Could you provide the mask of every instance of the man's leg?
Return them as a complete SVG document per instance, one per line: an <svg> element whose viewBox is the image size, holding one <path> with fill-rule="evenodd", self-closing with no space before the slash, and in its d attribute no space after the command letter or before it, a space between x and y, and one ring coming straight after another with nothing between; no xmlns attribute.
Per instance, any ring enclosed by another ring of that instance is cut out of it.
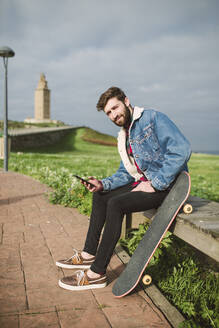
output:
<svg viewBox="0 0 219 328"><path fill-rule="evenodd" d="M97 248L98 246L101 233L106 220L107 214L107 205L110 199L131 190L132 188L132 184L128 184L128 185L116 189L109 192L103 193L105 192L97 192L93 194L92 210L91 214L89 227L84 247L83 251L91 255L96 255Z"/></svg>
<svg viewBox="0 0 219 328"><path fill-rule="evenodd" d="M168 191L155 192L152 193L142 192L128 192L116 195L110 198L107 203L106 214L106 222L102 238L97 252L95 261L93 263L90 268L91 271L100 274L106 273L106 268L109 263L115 247L120 237L123 218L125 214L147 210L153 208L157 208L162 202L167 195Z"/></svg>

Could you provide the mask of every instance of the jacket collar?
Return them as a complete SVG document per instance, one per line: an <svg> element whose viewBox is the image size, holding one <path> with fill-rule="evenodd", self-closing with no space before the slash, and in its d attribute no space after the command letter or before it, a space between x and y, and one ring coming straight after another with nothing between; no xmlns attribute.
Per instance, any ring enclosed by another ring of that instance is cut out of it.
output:
<svg viewBox="0 0 219 328"><path fill-rule="evenodd" d="M130 125L129 129L129 131L134 121L140 118L144 109L143 107L139 107L135 106L134 109L132 119L132 121ZM121 127L120 131L118 133L118 137L124 135L125 133L125 128L123 127Z"/></svg>
<svg viewBox="0 0 219 328"><path fill-rule="evenodd" d="M133 114L133 118L132 122L140 118L142 114L142 113L144 110L144 108L135 106L134 109Z"/></svg>

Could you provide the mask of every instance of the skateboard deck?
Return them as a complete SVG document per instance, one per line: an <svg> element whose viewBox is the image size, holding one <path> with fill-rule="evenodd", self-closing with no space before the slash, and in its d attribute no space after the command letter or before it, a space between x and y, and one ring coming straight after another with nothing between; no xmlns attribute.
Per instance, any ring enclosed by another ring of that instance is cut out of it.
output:
<svg viewBox="0 0 219 328"><path fill-rule="evenodd" d="M129 261L126 267L113 286L112 291L115 296L119 298L124 296L128 294L136 287L140 280L142 275L154 253L161 241L166 232L169 228L183 204L184 204L189 195L191 183L189 174L183 170L177 178L171 190L166 197L160 207L159 207L153 220L149 227Z"/></svg>

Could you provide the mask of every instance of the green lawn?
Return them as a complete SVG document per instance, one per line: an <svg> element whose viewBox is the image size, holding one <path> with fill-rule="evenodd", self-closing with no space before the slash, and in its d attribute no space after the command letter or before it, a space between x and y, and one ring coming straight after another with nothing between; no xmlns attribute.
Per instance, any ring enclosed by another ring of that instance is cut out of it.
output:
<svg viewBox="0 0 219 328"><path fill-rule="evenodd" d="M197 154L193 154L189 163L189 169L192 183L191 194L199 197L217 201L219 203L219 156L217 155Z"/></svg>
<svg viewBox="0 0 219 328"><path fill-rule="evenodd" d="M9 161L9 170L16 171L29 175L46 183L49 177L49 172L56 174L56 180L61 172L65 171L65 174L69 174L69 179L68 184L71 184L72 174L82 175L83 177L94 176L98 178L102 178L111 175L118 168L120 159L116 147L107 146L88 142L82 139L90 136L93 142L96 139L98 143L101 138L101 134L94 132L86 128L78 128L61 140L63 141L55 146L46 148L42 148L32 151L27 151L21 154L12 152ZM192 154L189 164L189 168L192 182L191 194L219 202L219 156L214 155L196 154ZM102 138L108 142L115 142L112 137L109 138L102 134ZM1 167L4 161L0 160ZM48 173L46 180L46 172Z"/></svg>

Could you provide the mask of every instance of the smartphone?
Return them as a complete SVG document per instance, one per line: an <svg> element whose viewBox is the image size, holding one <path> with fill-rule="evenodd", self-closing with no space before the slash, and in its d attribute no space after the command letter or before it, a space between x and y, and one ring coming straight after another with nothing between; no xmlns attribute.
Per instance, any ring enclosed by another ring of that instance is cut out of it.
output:
<svg viewBox="0 0 219 328"><path fill-rule="evenodd" d="M95 185L91 183L87 180L84 179L77 175L72 175L83 182L87 183L87 184L91 186L89 187L95 187Z"/></svg>

